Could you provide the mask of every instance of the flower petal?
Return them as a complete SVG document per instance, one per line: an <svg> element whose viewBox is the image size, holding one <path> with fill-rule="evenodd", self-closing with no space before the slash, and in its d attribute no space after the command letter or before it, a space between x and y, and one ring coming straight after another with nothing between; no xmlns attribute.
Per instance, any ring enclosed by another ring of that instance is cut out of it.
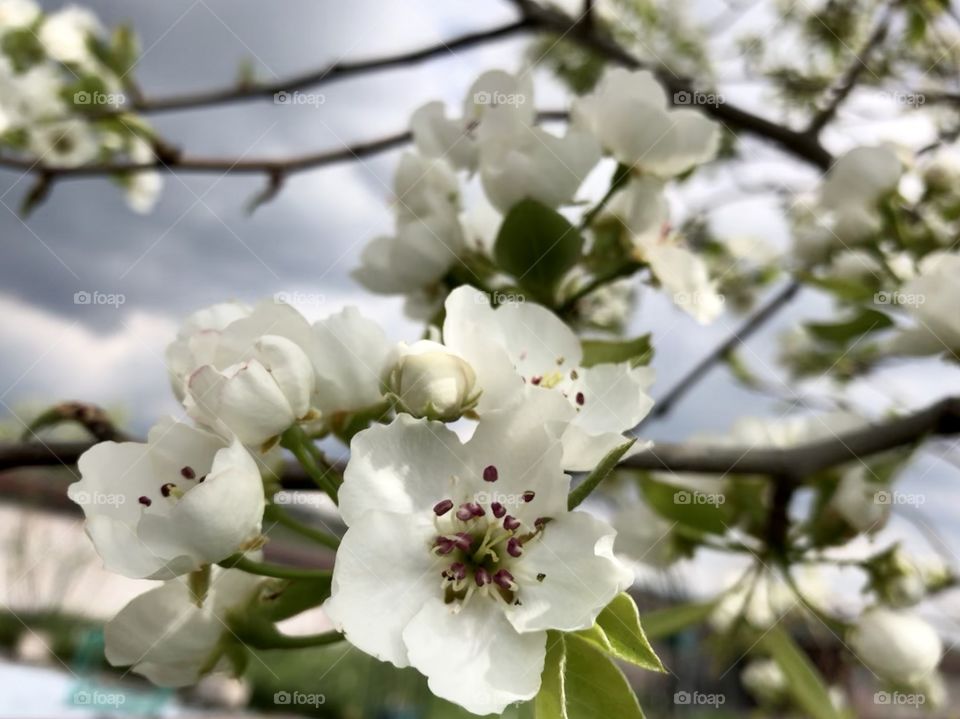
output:
<svg viewBox="0 0 960 719"><path fill-rule="evenodd" d="M457 435L441 423L415 419L402 413L388 425L375 425L357 434L351 442L351 458L344 473L344 481L339 494L341 515L348 526L352 526L367 511L382 511L407 514L428 511L439 501L449 498L457 502L467 501L470 490L461 479L474 470Z"/></svg>
<svg viewBox="0 0 960 719"><path fill-rule="evenodd" d="M525 545L522 563L523 578L519 577L521 604L508 606L506 616L517 631L528 632L549 629L572 631L590 627L601 610L619 593L632 584L633 574L612 554L615 531L606 523L584 512L576 511L554 519L546 525L540 538Z"/></svg>
<svg viewBox="0 0 960 719"><path fill-rule="evenodd" d="M441 561L431 553L429 545L436 531L429 519L402 514L372 511L358 518L344 536L337 553L333 576L332 595L323 605L324 610L337 629L344 632L349 642L366 653L400 667L408 666L407 651L401 636L405 626L429 599L441 595Z"/></svg>
<svg viewBox="0 0 960 719"><path fill-rule="evenodd" d="M477 597L459 612L436 597L428 600L403 631L403 641L407 647L410 663L428 677L429 688L435 695L453 702L476 714L501 714L510 703L532 699L539 690L545 655L546 633L538 631L520 634L506 620L500 607L492 601Z"/></svg>

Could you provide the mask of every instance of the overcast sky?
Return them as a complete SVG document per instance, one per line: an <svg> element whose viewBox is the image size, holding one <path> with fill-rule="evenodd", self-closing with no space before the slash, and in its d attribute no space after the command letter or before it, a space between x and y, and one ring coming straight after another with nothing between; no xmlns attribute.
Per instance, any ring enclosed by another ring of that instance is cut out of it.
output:
<svg viewBox="0 0 960 719"><path fill-rule="evenodd" d="M14 213L31 179L0 171L0 348L0 397L8 412L35 403L77 398L124 410L132 430L142 434L160 413L178 411L168 387L162 352L184 316L196 308L231 297L249 301L281 291L322 294L326 301L300 307L313 319L352 303L383 323L395 339L417 338L423 328L403 317L400 299L370 296L348 276L368 239L392 227L391 182L398 151L293 176L278 197L249 217L243 207L264 181L253 177L168 176L157 210L143 217L130 211L115 186L97 179L58 183L48 201L23 223ZM508 2L402 2L290 0L277 4L246 0L169 0L137 3L99 0L88 3L107 26L130 20L142 39L144 53L135 74L148 97L221 86L235 82L241 62L251 60L262 79L275 79L345 59L373 57L418 47L513 19ZM324 86L325 102L317 107L251 102L216 109L162 114L151 118L161 135L195 153L281 157L375 138L405 129L411 111L429 100L442 99L458 107L471 80L488 68L519 69L527 42L514 37L402 69ZM741 321L729 313L705 330L654 291L646 291L630 331L655 333L658 380L653 394L662 393ZM714 372L668 418L648 428L653 438L680 440L697 430L722 430L744 414L776 416L789 407L738 388L723 369ZM921 371L895 367L856 387L854 397L874 412L896 401L913 407L960 386L957 372L928 361ZM957 469L928 457L911 470L904 492L922 484L931 499L923 510L957 540ZM754 235L781 249L787 246L787 230L769 197L728 206L714 218L720 231ZM830 315L829 302L807 292L742 350L745 360L764 373L774 366L775 335L802 317ZM856 132L828 136L833 151L873 139L923 138L930 128L912 116L894 123L856 127ZM763 172L810 187L817 176L752 140L743 147ZM731 83L724 95L763 114L771 110L758 89ZM74 304L76 291L122 293L125 301L120 308ZM563 107L563 94L550 77L536 73L539 107ZM730 181L708 169L689 191L706 193ZM917 534L899 522L896 529ZM63 3L43 2L51 10Z"/></svg>

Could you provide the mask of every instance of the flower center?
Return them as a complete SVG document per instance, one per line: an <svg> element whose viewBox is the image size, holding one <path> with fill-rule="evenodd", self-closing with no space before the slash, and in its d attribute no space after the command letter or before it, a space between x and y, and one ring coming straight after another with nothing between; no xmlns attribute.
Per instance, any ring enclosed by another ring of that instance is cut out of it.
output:
<svg viewBox="0 0 960 719"><path fill-rule="evenodd" d="M475 594L484 595L506 605L521 605L519 578L523 579L523 571L518 565L528 544L540 537L549 518L540 517L530 526L508 513L507 507L510 503L525 504L535 501L535 491L528 490L519 495L499 495L486 493L458 505L451 499L440 500L433 508L437 532L431 550L437 556L447 560L441 572L441 587L445 603L462 608ZM496 467L488 465L482 474L486 482L494 481L498 474Z"/></svg>
<svg viewBox="0 0 960 719"><path fill-rule="evenodd" d="M184 466L179 471L179 477L177 477L178 482L166 482L160 485L158 489L159 496L169 501L176 502L193 486L202 482L206 479L206 475L197 478L196 472L191 466ZM145 507L151 507L155 499L150 496L143 495L138 498L138 503Z"/></svg>

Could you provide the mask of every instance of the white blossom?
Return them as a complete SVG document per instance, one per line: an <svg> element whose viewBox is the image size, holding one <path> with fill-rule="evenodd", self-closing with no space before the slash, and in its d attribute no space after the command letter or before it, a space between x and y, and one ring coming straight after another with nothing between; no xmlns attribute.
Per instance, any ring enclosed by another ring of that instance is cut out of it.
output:
<svg viewBox="0 0 960 719"><path fill-rule="evenodd" d="M228 436L235 435L245 444L259 446L275 438L308 415L315 386L315 371L310 359L298 345L287 338L274 335L264 335L257 339L241 361L221 369L213 364L203 365L192 373L187 382L186 410L195 420Z"/></svg>
<svg viewBox="0 0 960 719"><path fill-rule="evenodd" d="M591 627L598 613L633 579L612 554L614 529L587 514L566 510L569 479L561 470L561 445L547 433L535 411L500 411L484 415L466 445L444 425L400 415L389 425L376 425L356 435L340 496L340 510L348 527L335 562L332 595L323 609L354 646L399 667L413 666L426 676L433 693L479 714L501 712L509 703L531 699L538 692L548 629L570 631Z"/></svg>
<svg viewBox="0 0 960 719"><path fill-rule="evenodd" d="M0 35L12 30L20 29L30 25L40 16L40 7L32 0L0 0Z"/></svg>
<svg viewBox="0 0 960 719"><path fill-rule="evenodd" d="M741 680L745 688L756 698L767 703L776 703L785 695L788 685L785 675L777 662L772 659L756 659L749 662L742 672Z"/></svg>
<svg viewBox="0 0 960 719"><path fill-rule="evenodd" d="M572 112L575 124L587 129L599 139L602 146L619 162L641 171L662 177L673 177L713 158L719 146L719 126L698 111L688 108L673 110L669 108L666 94L651 72L643 70L632 71L621 68L612 68L607 70L594 92L575 100Z"/></svg>
<svg viewBox="0 0 960 719"><path fill-rule="evenodd" d="M476 387L476 374L468 362L448 350L441 344L426 339L409 346L404 344L399 347L386 379L387 387L403 410L415 416L444 421L453 421L475 406L480 394Z"/></svg>
<svg viewBox="0 0 960 719"><path fill-rule="evenodd" d="M898 294L916 324L900 331L890 344L890 351L912 355L941 354L947 352L960 352L960 285L957 280L960 275L960 253L936 252L925 257L919 264L918 276L904 285Z"/></svg>
<svg viewBox="0 0 960 719"><path fill-rule="evenodd" d="M90 65L92 58L89 47L89 37L102 33L102 27L95 15L86 8L71 5L45 16L38 32L39 39L48 55L52 58L61 62L82 65Z"/></svg>
<svg viewBox="0 0 960 719"><path fill-rule="evenodd" d="M232 669L229 657L224 654L224 642L232 640L233 636L227 625L226 616L230 610L244 608L254 597L263 579L238 570L225 570L217 567L212 569L209 589L203 602L199 606L185 578L172 579L132 599L104 628L105 656L112 666L132 666L132 671L163 687L181 687L197 683L204 674L213 671L226 671Z"/></svg>
<svg viewBox="0 0 960 719"><path fill-rule="evenodd" d="M891 512L891 504L884 500L887 486L871 479L869 468L860 463L844 473L828 503L828 507L838 513L848 524L859 532L872 532L882 528Z"/></svg>
<svg viewBox="0 0 960 719"><path fill-rule="evenodd" d="M29 148L39 161L50 166L76 167L94 160L99 150L99 143L96 135L86 122L78 119L71 119L54 123L38 124L31 127L28 134Z"/></svg>
<svg viewBox="0 0 960 719"><path fill-rule="evenodd" d="M893 682L911 685L927 679L935 670L943 653L943 645L935 629L920 617L907 612L878 607L866 611L860 618L849 637L849 644L859 660L883 678Z"/></svg>
<svg viewBox="0 0 960 719"><path fill-rule="evenodd" d="M259 536L264 504L262 481L256 462L238 440L229 441L207 431L167 418L160 420L148 433L147 442L101 442L85 452L77 463L82 478L68 488L68 496L82 508L86 518L85 528L108 570L134 578L167 578L196 570L206 564L218 562L252 544Z"/></svg>
<svg viewBox="0 0 960 719"><path fill-rule="evenodd" d="M353 271L353 277L372 292L387 294L408 293L439 281L459 259L465 245L459 218L458 181L443 159L431 159L409 152L401 160L394 181L397 214L394 234L376 237L362 250L360 267Z"/></svg>
<svg viewBox="0 0 960 719"><path fill-rule="evenodd" d="M600 159L600 149L594 137L589 133L572 128L561 138L540 128L531 126L514 112L487 114L478 130L479 154L479 172L485 193L491 204L504 213L523 199L535 199L551 208L570 203L583 181Z"/></svg>
<svg viewBox="0 0 960 719"><path fill-rule="evenodd" d="M444 344L473 366L481 393L477 408L479 413L511 406L519 402L530 403L541 411L545 421L564 441L564 468L576 471L592 469L604 455L625 441L622 433L635 427L651 409L653 402L646 391L653 381L653 371L647 367L632 367L629 362L597 364L591 367L580 366L583 354L579 338L566 324L547 309L531 302L507 302L494 309L485 293L463 285L447 297L443 336Z"/></svg>

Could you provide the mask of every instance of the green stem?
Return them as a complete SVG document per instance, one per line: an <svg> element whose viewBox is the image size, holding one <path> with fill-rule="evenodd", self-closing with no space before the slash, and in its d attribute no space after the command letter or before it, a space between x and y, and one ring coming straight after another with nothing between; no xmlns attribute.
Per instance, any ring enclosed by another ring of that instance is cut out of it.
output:
<svg viewBox="0 0 960 719"><path fill-rule="evenodd" d="M337 537L315 528L297 520L289 515L276 505L272 504L266 507L264 517L290 529L310 539L330 548L335 550L339 547L340 541Z"/></svg>
<svg viewBox="0 0 960 719"><path fill-rule="evenodd" d="M338 503L337 486L331 475L332 468L324 469L321 465L325 463L318 449L306 435L301 427L295 425L284 433L281 439L281 445L292 453L317 486L327 493L336 505Z"/></svg>
<svg viewBox="0 0 960 719"><path fill-rule="evenodd" d="M587 229L596 217L606 206L612 198L624 185L629 178L630 174L630 168L618 165L615 169L608 190L595 206L586 212L581 220L578 228L581 233Z"/></svg>
<svg viewBox="0 0 960 719"><path fill-rule="evenodd" d="M570 312L580 300L605 285L619 279L630 276L645 266L642 262L630 261L607 273L596 276L576 291L565 300L558 309L559 314L565 314Z"/></svg>
<svg viewBox="0 0 960 719"><path fill-rule="evenodd" d="M328 645L344 640L344 635L334 630L317 634L298 636L292 636L277 632L272 632L264 636L241 637L247 645L261 650L278 649L298 649Z"/></svg>
<svg viewBox="0 0 960 719"><path fill-rule="evenodd" d="M255 575L285 579L322 579L330 576L331 572L327 570L295 568L255 561L240 554L235 554L217 563L221 567L229 569L237 569Z"/></svg>
<svg viewBox="0 0 960 719"><path fill-rule="evenodd" d="M572 511L609 475L623 456L636 442L636 438L633 438L609 452L578 486L571 491L568 496L568 509Z"/></svg>

